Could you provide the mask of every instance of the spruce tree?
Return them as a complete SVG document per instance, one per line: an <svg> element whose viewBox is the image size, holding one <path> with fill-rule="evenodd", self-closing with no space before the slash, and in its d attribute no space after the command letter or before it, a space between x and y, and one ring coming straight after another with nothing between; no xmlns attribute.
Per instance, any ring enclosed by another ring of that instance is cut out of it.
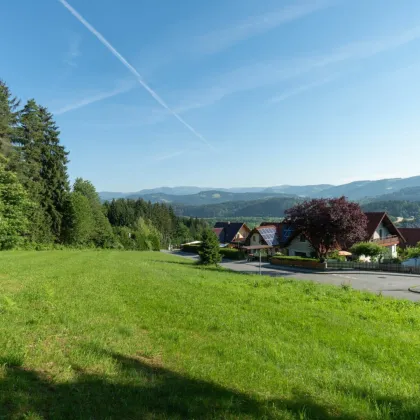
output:
<svg viewBox="0 0 420 420"><path fill-rule="evenodd" d="M220 247L219 246L219 242L217 237L213 231L209 229L203 231L202 237L202 241L199 252L200 260L201 264L205 265L209 265L213 264L217 266L221 260L221 256L219 252Z"/></svg>
<svg viewBox="0 0 420 420"><path fill-rule="evenodd" d="M18 112L19 102L17 98L13 97L7 85L0 79L0 153L8 157L11 153L12 148L11 145L11 139L14 135L18 119Z"/></svg>
<svg viewBox="0 0 420 420"><path fill-rule="evenodd" d="M59 238L62 226L62 216L69 199L69 186L67 170L68 157L68 153L60 143L59 138L60 133L51 113L44 107L39 107L39 114L43 131L42 142L40 146L41 152L41 176L43 184L43 206L51 221L51 226L54 237Z"/></svg>
<svg viewBox="0 0 420 420"><path fill-rule="evenodd" d="M16 170L24 188L28 191L29 197L35 204L32 209L30 220L31 225L30 230L29 240L33 242L42 243L47 243L53 241L54 237L51 229L52 221L50 215L45 211L45 207L49 204L43 200L46 195L45 184L42 177L43 155L43 147L42 149L44 131L39 108L35 101L31 98L24 107L19 116L19 125L11 142L15 148L18 157L14 161Z"/></svg>

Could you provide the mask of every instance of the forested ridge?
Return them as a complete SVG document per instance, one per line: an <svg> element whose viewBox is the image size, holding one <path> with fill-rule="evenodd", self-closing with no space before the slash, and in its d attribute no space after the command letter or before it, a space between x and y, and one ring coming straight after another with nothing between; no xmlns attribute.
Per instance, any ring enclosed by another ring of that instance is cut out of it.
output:
<svg viewBox="0 0 420 420"><path fill-rule="evenodd" d="M199 237L206 226L205 222L195 219L177 217L171 207L161 204L152 204L141 199L135 200L116 200L102 204L98 194L92 183L79 177L71 187L67 167L69 155L65 148L60 142L60 132L52 114L48 110L33 99L28 100L24 105L13 95L6 83L0 80L0 249L25 248L40 249L65 246L149 250L157 250L170 244L175 244Z"/></svg>

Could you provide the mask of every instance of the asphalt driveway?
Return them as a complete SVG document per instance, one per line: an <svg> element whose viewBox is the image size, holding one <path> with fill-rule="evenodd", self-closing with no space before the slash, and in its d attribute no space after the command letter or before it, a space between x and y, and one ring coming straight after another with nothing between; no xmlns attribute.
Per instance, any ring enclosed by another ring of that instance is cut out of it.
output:
<svg viewBox="0 0 420 420"><path fill-rule="evenodd" d="M345 270L321 272L316 272L308 270L288 269L271 265L267 263L262 263L261 270L261 274L265 275L283 277L292 277L297 280L304 280L336 285L348 284L355 289L362 290L402 299L406 299L414 301L420 301L420 294L411 292L410 293L409 288L415 286L420 286L420 276L395 273L366 271ZM259 274L259 262L234 261L223 261L220 266L238 272ZM198 256L190 254L175 251L170 254L192 259L198 259Z"/></svg>

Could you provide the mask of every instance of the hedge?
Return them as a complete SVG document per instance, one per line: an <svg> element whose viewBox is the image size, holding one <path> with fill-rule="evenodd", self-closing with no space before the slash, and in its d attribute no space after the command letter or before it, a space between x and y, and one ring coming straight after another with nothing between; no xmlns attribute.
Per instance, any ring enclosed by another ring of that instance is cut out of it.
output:
<svg viewBox="0 0 420 420"><path fill-rule="evenodd" d="M304 261L319 262L319 260L314 258L303 257L295 256L287 256L279 254L277 254L272 257L273 258L280 260L299 261Z"/></svg>
<svg viewBox="0 0 420 420"><path fill-rule="evenodd" d="M231 248L221 248L219 251L222 256L232 260L240 260L245 259L245 254L241 251L237 249Z"/></svg>
<svg viewBox="0 0 420 420"><path fill-rule="evenodd" d="M240 260L245 259L245 254L237 249L231 248L220 248L219 251L220 255L228 259L235 260ZM182 246L181 250L184 252L197 254L199 253L200 245L198 244L196 245L186 245Z"/></svg>

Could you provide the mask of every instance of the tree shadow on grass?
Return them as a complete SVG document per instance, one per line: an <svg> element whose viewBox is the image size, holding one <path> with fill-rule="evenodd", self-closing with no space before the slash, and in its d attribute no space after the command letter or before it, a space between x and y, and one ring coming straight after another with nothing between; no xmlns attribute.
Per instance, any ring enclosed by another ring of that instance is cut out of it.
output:
<svg viewBox="0 0 420 420"><path fill-rule="evenodd" d="M354 420L361 417L341 411L336 408L322 405L303 392L296 392L291 398L279 399L261 399L225 388L215 384L187 377L164 368L150 359L143 357L130 357L120 354L102 351L103 356L111 359L119 366L120 376L103 376L72 366L77 373L77 379L70 382L58 383L41 371L33 371L21 366L6 364L5 375L0 381L0 418L91 419L215 419L226 418L273 419L284 418L332 420L337 419Z"/></svg>

